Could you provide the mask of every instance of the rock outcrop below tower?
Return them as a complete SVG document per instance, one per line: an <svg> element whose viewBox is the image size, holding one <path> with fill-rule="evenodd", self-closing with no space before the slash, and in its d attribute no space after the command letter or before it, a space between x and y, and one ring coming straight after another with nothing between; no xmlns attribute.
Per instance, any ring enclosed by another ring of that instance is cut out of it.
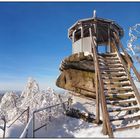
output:
<svg viewBox="0 0 140 140"><path fill-rule="evenodd" d="M79 93L82 95L86 95L84 96L95 98L95 89L94 72L94 67L93 58L91 53L86 53L83 52L79 53L73 54L66 58L61 62L60 69L61 73L56 82L56 85L61 88Z"/></svg>

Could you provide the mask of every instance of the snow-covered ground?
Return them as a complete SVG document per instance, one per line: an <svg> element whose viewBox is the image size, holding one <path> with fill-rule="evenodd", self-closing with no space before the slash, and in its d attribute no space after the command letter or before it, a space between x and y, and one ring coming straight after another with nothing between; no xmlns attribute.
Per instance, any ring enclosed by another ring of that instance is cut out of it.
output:
<svg viewBox="0 0 140 140"><path fill-rule="evenodd" d="M17 115L24 109L28 106L30 106L32 113L32 111L41 107L47 106L58 103L59 102L57 97L54 93L54 91L50 88L46 89L48 90L42 93L39 89L38 85L35 81L30 79L27 84L25 89L20 97L15 96L13 93L9 94L7 93L3 99L2 104L1 102L0 106L3 112L0 113L2 114L6 113L5 114L8 121L6 129L6 138L19 138L23 131L25 127L25 122L21 120L17 121L12 127L8 128L8 127L14 119L16 117L13 115ZM52 116L52 118L48 125L36 132L35 135L36 138L45 138L49 137L54 138L63 138L61 137L70 138L108 138L108 136L102 134L102 125L98 125L91 123L86 122L80 119L73 118L66 116L65 116L61 113L59 113L58 117L54 116ZM96 108L95 100L84 99L79 97L72 97L73 99L73 104L72 106L81 110L82 111L91 112L95 114L95 106ZM140 128L136 129L135 128L131 129L122 131L114 132L114 136L117 138L140 138ZM29 132L28 137L32 138L32 123L29 130ZM38 117L39 120L44 123L46 119ZM6 99L7 98L11 101L12 105L9 105ZM0 137L2 136L2 132L0 129ZM2 109L2 107L6 107L4 108ZM43 116L43 114L40 115Z"/></svg>

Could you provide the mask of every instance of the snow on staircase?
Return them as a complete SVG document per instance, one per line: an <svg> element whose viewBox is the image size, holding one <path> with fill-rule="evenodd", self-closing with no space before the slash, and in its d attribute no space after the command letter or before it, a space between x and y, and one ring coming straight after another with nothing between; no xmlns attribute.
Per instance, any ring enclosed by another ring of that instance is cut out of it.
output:
<svg viewBox="0 0 140 140"><path fill-rule="evenodd" d="M117 54L118 53L108 53L104 54L98 54L98 59L104 86L104 92L106 99L107 112L109 116L110 120L111 127L113 131L136 127L136 128L140 126L140 106L136 96L135 97L135 92L127 75L127 73Z"/></svg>

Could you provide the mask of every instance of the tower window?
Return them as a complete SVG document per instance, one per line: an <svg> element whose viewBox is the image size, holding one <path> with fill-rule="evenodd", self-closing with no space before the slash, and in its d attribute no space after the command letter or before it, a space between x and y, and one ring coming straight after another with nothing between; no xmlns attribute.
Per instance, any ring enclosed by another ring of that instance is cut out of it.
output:
<svg viewBox="0 0 140 140"><path fill-rule="evenodd" d="M81 29L78 29L75 33L74 38L74 42L75 42L81 38Z"/></svg>

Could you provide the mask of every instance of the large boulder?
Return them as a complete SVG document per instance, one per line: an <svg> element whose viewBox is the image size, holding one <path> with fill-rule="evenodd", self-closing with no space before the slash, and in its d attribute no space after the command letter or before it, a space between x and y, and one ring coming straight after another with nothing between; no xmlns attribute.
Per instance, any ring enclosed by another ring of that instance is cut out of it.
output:
<svg viewBox="0 0 140 140"><path fill-rule="evenodd" d="M61 63L60 67L61 73L59 77L58 77L56 81L56 85L61 88L75 92L90 97L95 98L95 83L94 78L95 76L94 72L95 72L94 68L94 64L92 55L90 53L86 53L82 52L83 53L77 53L70 56L64 59Z"/></svg>

